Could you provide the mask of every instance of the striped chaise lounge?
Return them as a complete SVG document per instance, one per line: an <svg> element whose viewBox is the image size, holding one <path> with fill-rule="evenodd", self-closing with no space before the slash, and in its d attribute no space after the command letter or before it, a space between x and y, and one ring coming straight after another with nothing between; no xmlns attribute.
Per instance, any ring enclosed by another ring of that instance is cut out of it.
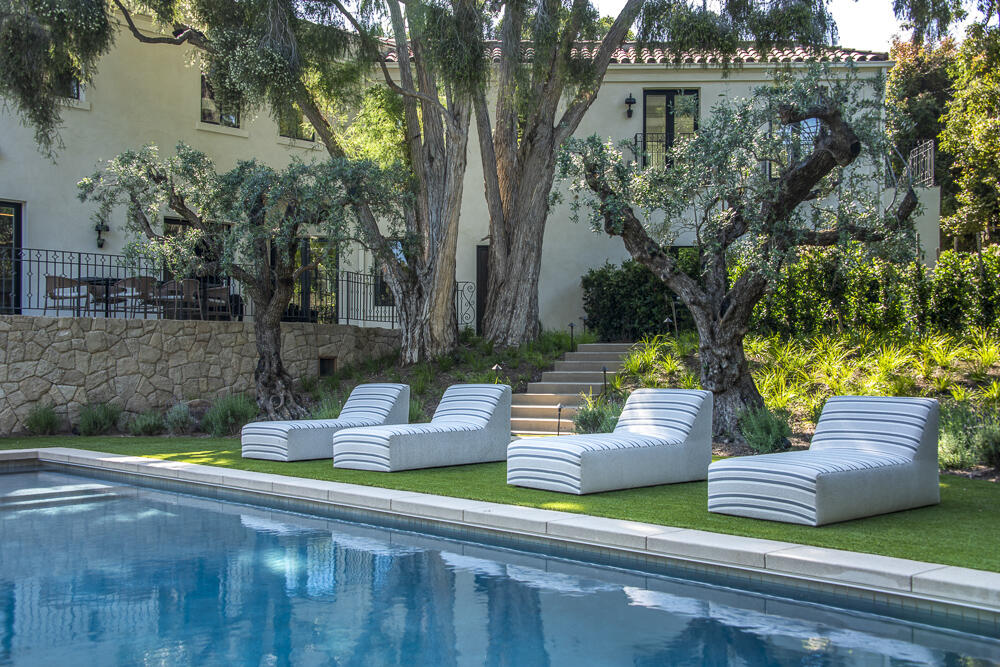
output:
<svg viewBox="0 0 1000 667"><path fill-rule="evenodd" d="M388 472L504 460L510 437L511 387L499 384L456 384L447 389L429 423L344 429L333 437L333 463L334 467Z"/></svg>
<svg viewBox="0 0 1000 667"><path fill-rule="evenodd" d="M708 509L712 512L815 526L939 503L938 448L939 406L937 400L921 398L855 397L842 396L829 399L822 412L809 450L725 459L714 463L709 468Z"/></svg>
<svg viewBox="0 0 1000 667"><path fill-rule="evenodd" d="M241 437L243 458L290 461L330 458L332 454L332 435L344 428L385 424L405 424L409 417L409 386L404 384L373 383L358 385L351 393L337 419L253 422L243 427Z"/></svg>
<svg viewBox="0 0 1000 667"><path fill-rule="evenodd" d="M587 434L523 439L511 443L507 451L507 484L577 494L584 494L618 489L701 480L705 479L711 458L713 398L711 392L698 390L638 389L629 396L613 434Z"/></svg>

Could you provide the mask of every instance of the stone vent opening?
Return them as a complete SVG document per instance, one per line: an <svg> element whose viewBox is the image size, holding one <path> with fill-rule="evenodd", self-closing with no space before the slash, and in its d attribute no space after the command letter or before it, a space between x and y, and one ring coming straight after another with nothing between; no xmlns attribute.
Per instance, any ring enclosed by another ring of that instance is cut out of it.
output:
<svg viewBox="0 0 1000 667"><path fill-rule="evenodd" d="M319 357L318 361L319 363L319 377L331 377L336 374L337 366L337 357Z"/></svg>

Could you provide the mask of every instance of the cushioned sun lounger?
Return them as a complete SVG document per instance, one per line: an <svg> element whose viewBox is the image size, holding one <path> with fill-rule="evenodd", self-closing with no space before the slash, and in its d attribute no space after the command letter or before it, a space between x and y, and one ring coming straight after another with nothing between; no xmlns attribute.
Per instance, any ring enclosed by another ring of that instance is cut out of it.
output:
<svg viewBox="0 0 1000 667"><path fill-rule="evenodd" d="M711 457L712 435L712 393L700 390L638 389L629 396L613 434L587 434L523 439L511 443L507 451L507 484L578 494L705 479Z"/></svg>
<svg viewBox="0 0 1000 667"><path fill-rule="evenodd" d="M335 467L388 472L504 460L510 437L511 388L507 385L491 384L457 384L448 388L429 423L344 429L333 437L333 463Z"/></svg>
<svg viewBox="0 0 1000 667"><path fill-rule="evenodd" d="M846 397L832 397L824 406L809 450L725 459L714 463L709 468L708 509L712 512L815 526L939 503L938 442L939 406L937 400L919 398Z"/></svg>
<svg viewBox="0 0 1000 667"><path fill-rule="evenodd" d="M330 458L332 454L332 435L343 428L384 424L405 424L409 417L409 386L404 384L374 383L358 385L351 393L338 419L254 422L242 427L242 457L280 461L291 461Z"/></svg>

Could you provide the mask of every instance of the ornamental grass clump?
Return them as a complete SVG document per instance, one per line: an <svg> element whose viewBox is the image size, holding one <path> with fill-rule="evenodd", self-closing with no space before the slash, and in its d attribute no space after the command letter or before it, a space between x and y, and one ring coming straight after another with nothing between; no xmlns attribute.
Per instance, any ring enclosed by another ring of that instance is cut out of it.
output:
<svg viewBox="0 0 1000 667"><path fill-rule="evenodd" d="M83 406L80 411L78 426L79 434L85 436L102 435L111 432L117 425L121 412L121 408L107 403L94 403Z"/></svg>
<svg viewBox="0 0 1000 667"><path fill-rule="evenodd" d="M183 403L178 403L170 408L165 414L163 418L163 422L168 432L172 435L182 435L189 434L193 429L195 424L195 420L188 406Z"/></svg>
<svg viewBox="0 0 1000 667"><path fill-rule="evenodd" d="M577 433L608 433L614 431L624 406L623 402L615 399L606 397L602 395L582 394L583 402L579 407L573 421Z"/></svg>
<svg viewBox="0 0 1000 667"><path fill-rule="evenodd" d="M141 413L134 417L128 424L128 430L131 435L136 436L152 436L160 434L164 429L164 418L159 412L152 410Z"/></svg>
<svg viewBox="0 0 1000 667"><path fill-rule="evenodd" d="M790 414L784 410L770 410L764 407L754 410L747 410L741 413L738 420L740 431L748 446L757 454L766 454L788 450L790 446L789 437L792 433L789 423Z"/></svg>
<svg viewBox="0 0 1000 667"><path fill-rule="evenodd" d="M35 405L29 412L25 420L25 426L28 432L33 435L51 435L55 433L59 430L59 420L54 409L51 405Z"/></svg>
<svg viewBox="0 0 1000 667"><path fill-rule="evenodd" d="M201 421L202 430L216 437L231 436L238 435L243 426L253 420L258 414L257 404L248 396L244 394L232 394L218 398L205 414Z"/></svg>

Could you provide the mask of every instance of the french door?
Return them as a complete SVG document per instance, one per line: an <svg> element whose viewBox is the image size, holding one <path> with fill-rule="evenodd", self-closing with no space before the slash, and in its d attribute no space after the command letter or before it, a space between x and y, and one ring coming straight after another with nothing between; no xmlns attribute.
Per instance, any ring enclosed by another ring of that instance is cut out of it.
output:
<svg viewBox="0 0 1000 667"><path fill-rule="evenodd" d="M21 290L20 261L21 239L21 219L22 209L21 204L9 202L0 201L0 314L16 314L20 313Z"/></svg>

